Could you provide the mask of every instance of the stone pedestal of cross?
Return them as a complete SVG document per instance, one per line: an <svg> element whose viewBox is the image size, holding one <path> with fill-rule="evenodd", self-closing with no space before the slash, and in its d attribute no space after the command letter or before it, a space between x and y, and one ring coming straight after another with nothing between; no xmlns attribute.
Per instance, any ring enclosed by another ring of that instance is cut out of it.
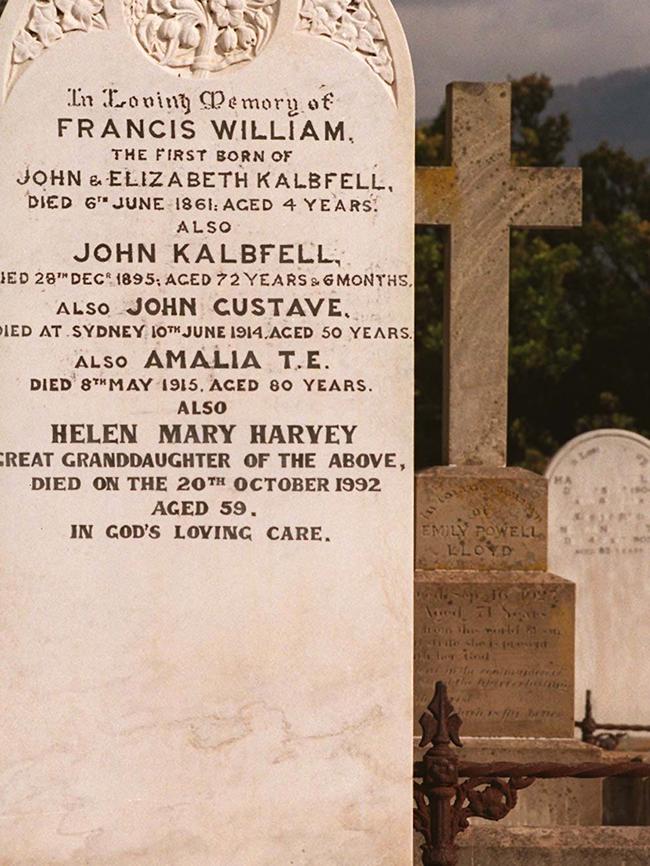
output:
<svg viewBox="0 0 650 866"><path fill-rule="evenodd" d="M575 226L581 223L581 173L579 169L515 167L511 162L511 88L509 84L452 83L447 88L447 146L449 150L449 167L417 169L416 224L449 226L445 309L444 407L443 462L450 465L506 466L507 418L509 263L510 227L549 228Z"/></svg>

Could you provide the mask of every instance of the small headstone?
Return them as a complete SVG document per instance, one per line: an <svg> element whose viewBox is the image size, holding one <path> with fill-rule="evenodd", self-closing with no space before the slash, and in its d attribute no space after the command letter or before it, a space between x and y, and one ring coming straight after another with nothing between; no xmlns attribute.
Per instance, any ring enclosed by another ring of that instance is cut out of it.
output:
<svg viewBox="0 0 650 866"><path fill-rule="evenodd" d="M619 430L598 430L577 437L565 445L554 458L547 471L549 482L549 561L551 569L576 582L576 718L581 719L584 713L586 689L591 689L595 719L600 723L650 725L650 680L647 675L648 625L650 618L650 441L636 434Z"/></svg>
<svg viewBox="0 0 650 866"><path fill-rule="evenodd" d="M1 24L0 193L3 210L0 277L3 307L0 445L2 575L0 579L3 810L0 825L0 858L5 864L103 863L119 866L272 866L309 863L402 866L411 860L412 588L412 420L413 82L406 42L388 0L124 0L10 0Z"/></svg>

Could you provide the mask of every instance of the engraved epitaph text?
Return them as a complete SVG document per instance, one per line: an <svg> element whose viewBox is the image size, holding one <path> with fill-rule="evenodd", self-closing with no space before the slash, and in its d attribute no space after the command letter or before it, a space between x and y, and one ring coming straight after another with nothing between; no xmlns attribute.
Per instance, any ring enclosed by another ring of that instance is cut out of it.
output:
<svg viewBox="0 0 650 866"><path fill-rule="evenodd" d="M541 573L519 573L517 583L494 572L416 572L415 704L423 704L432 678L438 677L448 683L462 711L468 735L493 736L552 736L567 737L572 735L573 676L572 672L573 646L573 585Z"/></svg>

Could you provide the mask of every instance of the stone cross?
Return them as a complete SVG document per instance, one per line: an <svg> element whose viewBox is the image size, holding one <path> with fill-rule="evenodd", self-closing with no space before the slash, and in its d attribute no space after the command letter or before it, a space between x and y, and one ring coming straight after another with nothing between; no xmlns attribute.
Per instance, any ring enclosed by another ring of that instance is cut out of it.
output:
<svg viewBox="0 0 650 866"><path fill-rule="evenodd" d="M416 224L449 226L445 307L443 463L502 466L506 464L510 226L548 228L579 225L581 221L581 170L562 168L520 168L511 163L511 84L451 83L447 90L447 147L450 152L449 167L418 168L416 191Z"/></svg>

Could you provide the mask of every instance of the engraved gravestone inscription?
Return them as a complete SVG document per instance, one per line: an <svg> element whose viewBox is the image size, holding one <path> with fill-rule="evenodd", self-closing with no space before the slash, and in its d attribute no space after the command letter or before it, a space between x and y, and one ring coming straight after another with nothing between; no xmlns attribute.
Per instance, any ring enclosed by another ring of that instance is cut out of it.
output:
<svg viewBox="0 0 650 866"><path fill-rule="evenodd" d="M479 468L467 467L462 472L446 467L437 467L420 473L416 497L416 567L426 569L445 568L449 569L526 570L544 570L547 565L547 486L544 479L516 468L501 473L500 477Z"/></svg>
<svg viewBox="0 0 650 866"><path fill-rule="evenodd" d="M5 866L78 863L268 866L293 862L398 866L410 862L412 657L412 533L408 521L395 519L412 508L412 395L413 85L409 56L397 18L387 0L328 3L311 0L11 0L1 22L0 192L4 216L0 244L2 404L0 423L1 568L0 701L2 712L0 852Z"/></svg>
<svg viewBox="0 0 650 866"><path fill-rule="evenodd" d="M650 724L650 685L644 671L647 648L647 626L650 606L650 441L636 434L620 430L598 430L576 437L563 447L549 465L549 562L554 572L576 582L576 718L583 718L586 689L593 690L595 716L600 723Z"/></svg>
<svg viewBox="0 0 650 866"><path fill-rule="evenodd" d="M416 571L415 705L425 702L427 685L433 676L443 679L455 693L458 705L463 707L464 726L469 736L550 736L567 737L572 735L573 673L573 585L542 572L519 572L516 577L496 571L472 572L459 571L431 572Z"/></svg>

